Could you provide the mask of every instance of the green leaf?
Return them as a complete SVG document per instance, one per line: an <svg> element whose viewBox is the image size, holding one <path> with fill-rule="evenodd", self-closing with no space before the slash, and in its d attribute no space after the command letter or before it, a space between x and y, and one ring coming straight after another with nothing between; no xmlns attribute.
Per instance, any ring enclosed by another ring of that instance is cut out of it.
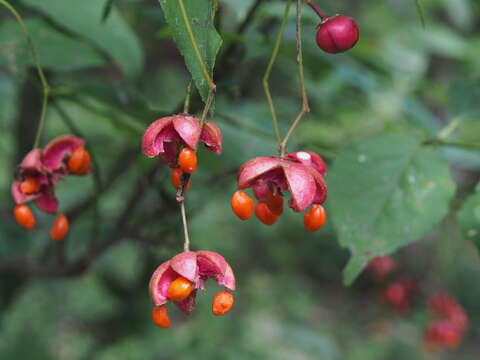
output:
<svg viewBox="0 0 480 360"><path fill-rule="evenodd" d="M423 28L425 28L426 24L424 12L423 7L420 1L421 0L415 0L415 4L417 9L417 11L419 15L421 23Z"/></svg>
<svg viewBox="0 0 480 360"><path fill-rule="evenodd" d="M105 22L109 16L113 7L115 0L107 0L104 6L102 13L102 22Z"/></svg>
<svg viewBox="0 0 480 360"><path fill-rule="evenodd" d="M457 81L450 85L448 91L448 102L451 113L455 116L460 116L477 120L480 119L480 113L478 105L478 100L480 96L480 78L475 78L473 79L462 79L461 81Z"/></svg>
<svg viewBox="0 0 480 360"><path fill-rule="evenodd" d="M480 182L476 189L476 193L469 197L464 203L462 208L458 214L458 218L462 232L466 239L473 240L480 252Z"/></svg>
<svg viewBox="0 0 480 360"><path fill-rule="evenodd" d="M116 9L112 8L108 20L102 23L102 12L103 8L102 1L94 0L71 1L59 0L22 0L23 3L34 8L48 16L56 23L78 35L87 39L102 49L112 57L122 68L128 75L133 76L137 75L141 71L143 64L143 53L137 38Z"/></svg>
<svg viewBox="0 0 480 360"><path fill-rule="evenodd" d="M54 29L44 21L40 19L27 19L25 23L32 37L37 54L43 67L50 68L57 71L70 71L90 67L98 66L104 64L105 60L91 45L78 39L72 38ZM0 27L0 43L2 47L2 51L0 51L0 64L4 64L11 69L33 65L32 55L25 36L17 22L12 20L5 20Z"/></svg>
<svg viewBox="0 0 480 360"><path fill-rule="evenodd" d="M216 56L220 48L222 41L213 24L213 20L212 1L184 0L185 6L195 39L198 45L202 58L207 70L211 77L213 70ZM180 52L183 56L187 67L191 73L197 88L203 100L206 101L209 91L209 87L196 56L192 42L189 36L186 24L182 15L178 0L159 0L161 6L166 20L171 30L172 36Z"/></svg>
<svg viewBox="0 0 480 360"><path fill-rule="evenodd" d="M419 141L405 137L389 135L371 139L338 156L328 179L330 192L329 203L332 211L334 224L338 234L340 244L350 249L351 258L344 272L344 282L349 285L358 275L371 259L379 255L391 253L400 247L415 241L427 233L447 214L450 201L455 189L447 163L437 150L423 147Z"/></svg>

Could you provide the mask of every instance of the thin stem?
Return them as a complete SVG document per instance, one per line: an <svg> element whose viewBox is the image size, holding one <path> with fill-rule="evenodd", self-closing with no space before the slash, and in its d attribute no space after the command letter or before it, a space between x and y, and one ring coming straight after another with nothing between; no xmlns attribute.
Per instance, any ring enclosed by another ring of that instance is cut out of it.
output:
<svg viewBox="0 0 480 360"><path fill-rule="evenodd" d="M34 44L27 27L23 20L21 16L16 10L8 1L4 0L0 0L0 4L7 8L9 11L15 18L22 29L27 39L28 45L29 46L36 69L41 82L43 95L42 105L42 109L33 147L33 148L37 148L39 146L41 135L43 131L45 120L46 112L48 104L48 99L50 91L50 87L47 80L42 67L39 60Z"/></svg>
<svg viewBox="0 0 480 360"><path fill-rule="evenodd" d="M307 3L315 12L322 20L328 17L325 13L323 13L320 9L313 1L314 0L307 0Z"/></svg>
<svg viewBox="0 0 480 360"><path fill-rule="evenodd" d="M33 148L38 148L40 144L41 135L42 135L45 123L46 114L48 105L49 92L49 88L46 88L42 86L43 89L42 106L40 118L37 129L33 146Z"/></svg>
<svg viewBox="0 0 480 360"><path fill-rule="evenodd" d="M297 0L296 17L296 39L297 59L299 75L300 91L301 96L302 100L302 106L301 110L293 122L288 131L284 139L280 144L280 155L282 158L285 154L287 144L291 136L296 128L307 112L310 112L307 95L304 82L303 54L302 53L302 39L301 16L302 6L303 0Z"/></svg>
<svg viewBox="0 0 480 360"><path fill-rule="evenodd" d="M192 86L193 80L191 80L187 88L187 92L184 104L183 113L188 113L189 111L190 102L191 98Z"/></svg>
<svg viewBox="0 0 480 360"><path fill-rule="evenodd" d="M457 141L447 141L439 139L431 139L433 140L428 140L423 143L424 145L445 146L454 147L458 147L467 149L472 150L480 150L480 143L469 143Z"/></svg>
<svg viewBox="0 0 480 360"><path fill-rule="evenodd" d="M183 201L180 202L180 207L183 225L184 233L184 251L189 251L190 247L190 241L188 229L187 216L186 218L185 202Z"/></svg>
<svg viewBox="0 0 480 360"><path fill-rule="evenodd" d="M202 132L203 128L203 127L210 108L212 104L214 97L214 93L215 89L210 89L208 95L207 100L205 104L205 106L203 110L200 122L200 126Z"/></svg>
<svg viewBox="0 0 480 360"><path fill-rule="evenodd" d="M192 44L198 63L208 84L210 89L214 89L215 85L212 80L206 67L201 54L197 43L193 33L192 29L186 10L183 0L178 0L181 11L187 30L188 35Z"/></svg>
<svg viewBox="0 0 480 360"><path fill-rule="evenodd" d="M445 140L461 125L462 121L462 119L456 119L452 121L439 132L436 138L440 140Z"/></svg>
<svg viewBox="0 0 480 360"><path fill-rule="evenodd" d="M263 87L271 113L272 119L273 124L275 132L275 137L279 147L281 143L281 138L278 120L272 98L269 85L269 78L271 74L272 69L277 57L279 52L280 46L282 42L286 24L287 22L292 0L287 0L283 17L275 42L272 54L270 60L263 78Z"/></svg>

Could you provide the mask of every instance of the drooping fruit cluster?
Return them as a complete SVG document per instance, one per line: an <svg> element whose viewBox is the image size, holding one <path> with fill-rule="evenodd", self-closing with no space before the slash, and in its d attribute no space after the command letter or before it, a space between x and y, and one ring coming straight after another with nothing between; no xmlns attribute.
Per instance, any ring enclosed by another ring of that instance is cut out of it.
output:
<svg viewBox="0 0 480 360"><path fill-rule="evenodd" d="M179 254L159 266L152 275L149 286L151 299L154 305L152 313L152 320L158 327L167 328L170 326L170 322L166 305L168 301L172 301L176 305L184 312L188 314L194 310L197 291L204 289L204 284L208 279L212 278L220 285L232 291L235 290L235 278L232 270L230 266L222 256L217 253L209 251L199 251L195 252L187 251ZM223 315L229 312L233 308L234 299L232 293L226 290L217 293L212 302L212 313L217 316Z"/></svg>
<svg viewBox="0 0 480 360"><path fill-rule="evenodd" d="M288 204L296 212L301 212L311 207L304 217L304 226L309 231L315 231L321 228L326 220L326 213L321 204L327 199L327 189L324 177L326 173L326 166L322 158L313 152L301 151L288 154L283 157L257 157L245 163L239 170L237 180L239 190L234 193L231 200L232 211L242 220L250 219L254 211L258 219L266 225L273 225L283 213L284 194L289 191L291 196ZM256 205L251 197L242 190L248 188L252 188L253 193L258 201Z"/></svg>
<svg viewBox="0 0 480 360"><path fill-rule="evenodd" d="M11 188L12 196L16 204L13 214L17 222L23 229L30 230L35 226L35 218L27 203L33 200L41 211L58 215L51 228L51 238L56 241L62 240L68 232L68 219L63 215L58 213L58 202L54 191L59 181L68 175L87 175L90 171L90 153L84 149L85 140L72 135L64 135L54 139L42 149L33 149L27 154L17 168Z"/></svg>
<svg viewBox="0 0 480 360"><path fill-rule="evenodd" d="M321 23L317 27L316 41L318 46L325 52L335 54L347 51L355 46L359 39L360 34L358 25L352 17L341 15L327 16L310 0L308 2L308 3L321 19Z"/></svg>
<svg viewBox="0 0 480 360"><path fill-rule="evenodd" d="M205 121L203 128L200 120L193 116L186 114L180 114L162 118L151 123L144 133L142 141L142 149L145 155L151 158L159 156L172 168L171 173L171 182L174 188L179 189L184 184L187 191L191 184L190 175L196 171L197 165L197 157L196 152L198 142L202 142L210 150L219 155L222 151L222 135L220 129L213 123Z"/></svg>
<svg viewBox="0 0 480 360"><path fill-rule="evenodd" d="M432 320L425 330L424 339L425 344L429 349L455 348L461 343L464 333L468 327L468 317L462 306L451 295L444 293L436 293L429 298L428 303L428 308L437 318Z"/></svg>

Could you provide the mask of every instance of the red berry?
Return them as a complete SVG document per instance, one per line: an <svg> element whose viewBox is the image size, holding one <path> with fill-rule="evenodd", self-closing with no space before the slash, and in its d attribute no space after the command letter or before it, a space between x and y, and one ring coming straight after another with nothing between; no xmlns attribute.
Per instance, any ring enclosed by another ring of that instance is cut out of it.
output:
<svg viewBox="0 0 480 360"><path fill-rule="evenodd" d="M255 213L258 219L262 222L267 225L272 225L278 220L279 216L272 212L267 204L263 202L258 202L256 205L255 209Z"/></svg>
<svg viewBox="0 0 480 360"><path fill-rule="evenodd" d="M154 324L162 328L169 328L170 326L170 321L168 316L168 312L165 304L160 306L157 306L152 309L152 320Z"/></svg>
<svg viewBox="0 0 480 360"><path fill-rule="evenodd" d="M69 228L69 224L68 220L66 216L62 214L60 214L55 220L53 224L52 225L50 233L51 238L55 241L59 241L63 239L66 235L68 232Z"/></svg>
<svg viewBox="0 0 480 360"><path fill-rule="evenodd" d="M212 304L212 312L215 316L219 316L224 315L229 312L232 308L234 303L234 299L233 295L229 292L225 290L217 293L214 298Z"/></svg>
<svg viewBox="0 0 480 360"><path fill-rule="evenodd" d="M88 173L90 169L90 156L89 152L82 147L80 147L74 150L67 163L68 169L71 174L82 175Z"/></svg>
<svg viewBox="0 0 480 360"><path fill-rule="evenodd" d="M350 17L342 15L336 15L325 19L324 19L317 29L316 42L321 49L328 53L339 53L344 52L352 48L357 42L359 38L359 28L355 20Z"/></svg>
<svg viewBox="0 0 480 360"><path fill-rule="evenodd" d="M191 293L193 289L192 283L183 277L179 277L172 281L167 290L167 295L170 300L175 301L181 301L187 298Z"/></svg>
<svg viewBox="0 0 480 360"><path fill-rule="evenodd" d="M305 214L304 219L304 226L307 231L312 232L319 230L325 224L326 220L326 212L322 206L317 204L318 205L313 205L311 209Z"/></svg>
<svg viewBox="0 0 480 360"><path fill-rule="evenodd" d="M40 188L40 184L36 177L32 177L30 176L25 178L20 184L20 191L25 194L30 194L38 192Z"/></svg>
<svg viewBox="0 0 480 360"><path fill-rule="evenodd" d="M16 205L14 208L13 213L16 220L19 225L26 230L28 230L32 229L35 225L35 219L30 209L27 205Z"/></svg>
<svg viewBox="0 0 480 360"><path fill-rule="evenodd" d="M180 188L181 184L181 180L183 173L182 169L179 167L177 168L172 169L171 176L171 182L174 188L178 190ZM185 187L185 190L189 190L191 185L191 180L190 178Z"/></svg>
<svg viewBox="0 0 480 360"><path fill-rule="evenodd" d="M195 172L196 171L197 163L197 157L195 151L187 147L186 147L181 150L181 151L178 158L178 162L180 166L181 169L186 173L191 174Z"/></svg>
<svg viewBox="0 0 480 360"><path fill-rule="evenodd" d="M252 198L242 191L236 191L232 197L231 202L232 211L242 220L247 220L252 216L254 207L254 202Z"/></svg>

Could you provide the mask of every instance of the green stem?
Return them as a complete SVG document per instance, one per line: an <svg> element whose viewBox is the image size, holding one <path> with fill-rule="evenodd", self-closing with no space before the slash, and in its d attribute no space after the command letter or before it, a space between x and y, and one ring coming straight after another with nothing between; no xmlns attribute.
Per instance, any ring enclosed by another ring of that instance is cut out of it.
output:
<svg viewBox="0 0 480 360"><path fill-rule="evenodd" d="M203 131L203 127L210 108L213 102L214 97L214 93L215 89L209 89L209 91L206 103L202 113L200 124L201 131L202 129Z"/></svg>
<svg viewBox="0 0 480 360"><path fill-rule="evenodd" d="M188 224L186 215L185 204L184 200L183 199L180 203L180 207L182 220L184 232L184 250L185 252L189 251L190 245L190 241L188 228Z"/></svg>
<svg viewBox="0 0 480 360"><path fill-rule="evenodd" d="M181 11L187 30L188 35L192 44L198 63L208 84L210 89L215 89L215 84L210 76L205 64L192 30L192 29L186 10L183 0L178 0Z"/></svg>
<svg viewBox="0 0 480 360"><path fill-rule="evenodd" d="M42 104L42 108L39 122L35 137L33 148L37 148L39 146L41 135L43 131L44 126L50 91L50 87L47 80L42 67L39 60L33 41L26 25L23 20L21 16L16 10L8 1L4 0L0 0L0 4L7 8L9 11L15 18L22 29L27 39L28 45L29 46L36 69L41 82L43 95Z"/></svg>
<svg viewBox="0 0 480 360"><path fill-rule="evenodd" d="M438 133L437 138L439 140L445 140L461 125L462 121L461 119L456 119L452 121L446 126Z"/></svg>
<svg viewBox="0 0 480 360"><path fill-rule="evenodd" d="M272 54L270 60L263 78L263 87L271 113L272 119L273 124L275 132L275 137L279 147L281 143L281 138L278 120L272 98L269 85L269 80L273 66L275 62L279 52L280 46L282 42L286 24L287 22L292 0L287 0L283 17L275 42Z"/></svg>
<svg viewBox="0 0 480 360"><path fill-rule="evenodd" d="M471 150L480 150L480 143L470 143L455 141L448 141L437 139L431 139L433 140L428 140L423 143L424 145L445 146L455 147L459 147Z"/></svg>
<svg viewBox="0 0 480 360"><path fill-rule="evenodd" d="M287 144L291 136L296 128L307 112L310 112L307 95L304 82L303 54L302 53L302 36L301 19L301 15L303 0L297 0L296 17L296 39L297 59L299 75L300 90L300 94L302 99L302 106L301 110L295 119L287 132L286 136L280 144L280 155L282 158L285 154Z"/></svg>

